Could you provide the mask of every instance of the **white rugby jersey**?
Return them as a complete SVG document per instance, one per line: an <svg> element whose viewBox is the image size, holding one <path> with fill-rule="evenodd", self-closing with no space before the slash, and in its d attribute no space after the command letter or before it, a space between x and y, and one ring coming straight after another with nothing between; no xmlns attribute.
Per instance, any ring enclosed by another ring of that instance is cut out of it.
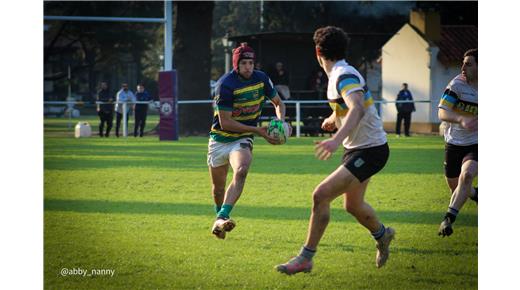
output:
<svg viewBox="0 0 520 290"><path fill-rule="evenodd" d="M382 122L373 103L373 99L367 87L364 79L357 70L348 64L345 60L340 60L334 65L329 76L327 96L331 108L336 112L337 120L336 126L338 130L345 121L347 113L349 109L346 104L342 96L347 96L353 92L361 90L364 94L364 103L365 113L359 123L354 129L343 141L343 146L348 149L373 147L382 145L387 142L385 131L383 129Z"/></svg>
<svg viewBox="0 0 520 290"><path fill-rule="evenodd" d="M453 79L449 83L440 101L439 108L455 112L459 114L470 116L478 116L478 91L468 84L465 78L460 74ZM454 123L446 122L447 125L444 132L444 136L446 143L462 146L466 146L476 144L478 143L478 131L470 131L464 128L459 123Z"/></svg>

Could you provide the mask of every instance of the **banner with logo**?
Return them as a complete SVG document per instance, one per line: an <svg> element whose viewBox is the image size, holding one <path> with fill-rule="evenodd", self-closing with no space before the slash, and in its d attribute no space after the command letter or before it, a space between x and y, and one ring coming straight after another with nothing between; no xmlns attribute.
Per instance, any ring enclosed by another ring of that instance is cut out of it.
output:
<svg viewBox="0 0 520 290"><path fill-rule="evenodd" d="M177 87L177 74L175 69L171 71L167 71L159 72L159 91L160 105L159 109L160 113L159 132L159 140L178 140L178 120Z"/></svg>

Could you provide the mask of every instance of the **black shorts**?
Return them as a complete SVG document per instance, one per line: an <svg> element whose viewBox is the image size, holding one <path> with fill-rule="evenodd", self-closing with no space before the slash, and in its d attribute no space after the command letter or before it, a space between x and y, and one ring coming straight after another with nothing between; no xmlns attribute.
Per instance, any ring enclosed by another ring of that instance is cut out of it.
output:
<svg viewBox="0 0 520 290"><path fill-rule="evenodd" d="M473 160L478 162L478 144L476 144L465 146L460 146L447 143L445 145L445 163L444 161L445 176L448 178L454 178L459 177L461 172L461 168L462 164L468 160Z"/></svg>
<svg viewBox="0 0 520 290"><path fill-rule="evenodd" d="M367 179L374 175L382 169L385 165L389 157L389 148L387 143L379 146L367 148L359 149L345 149L345 152L343 156L343 164L360 182L364 182Z"/></svg>

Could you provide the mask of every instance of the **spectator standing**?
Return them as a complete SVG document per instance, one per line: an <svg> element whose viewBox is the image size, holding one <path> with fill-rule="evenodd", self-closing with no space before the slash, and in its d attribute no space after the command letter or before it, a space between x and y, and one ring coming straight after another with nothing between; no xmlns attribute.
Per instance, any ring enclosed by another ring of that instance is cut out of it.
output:
<svg viewBox="0 0 520 290"><path fill-rule="evenodd" d="M109 137L110 131L112 127L113 123L113 114L114 108L113 99L110 95L107 82L101 82L100 86L100 90L99 90L96 98L98 103L97 106L97 112L100 119L99 130L99 136L101 137L106 136L104 137ZM106 130L105 134L103 134L105 123L106 125Z"/></svg>
<svg viewBox="0 0 520 290"><path fill-rule="evenodd" d="M146 123L147 114L149 103L144 104L140 103L134 105L134 118L135 122L134 127L134 137L137 137L139 130L139 137L143 137L144 128ZM145 91L144 85L140 84L137 86L136 101L141 102L151 102L152 98L147 91Z"/></svg>
<svg viewBox="0 0 520 290"><path fill-rule="evenodd" d="M396 103L397 112L396 133L397 137L400 137L402 120L404 120L404 128L406 137L410 137L410 133L411 115L415 110L415 106L413 102L413 98L411 93L408 89L408 84L403 82L402 87L397 96L397 101L408 101L408 102L399 103L399 102Z"/></svg>
<svg viewBox="0 0 520 290"><path fill-rule="evenodd" d="M127 83L123 83L121 89L117 92L116 99L116 104L115 108L116 114L116 137L119 137L119 131L121 123L121 119L123 118L123 103L126 103L126 111L127 115L126 122L126 126L128 129L128 114L130 110L130 106L129 103L134 103L136 99L135 100L135 96L131 90L129 90L128 85Z"/></svg>

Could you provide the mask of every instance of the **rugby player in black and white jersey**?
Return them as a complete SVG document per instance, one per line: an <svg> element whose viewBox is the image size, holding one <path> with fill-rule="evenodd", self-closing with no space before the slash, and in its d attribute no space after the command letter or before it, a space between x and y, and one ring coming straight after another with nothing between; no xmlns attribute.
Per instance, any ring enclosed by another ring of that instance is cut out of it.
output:
<svg viewBox="0 0 520 290"><path fill-rule="evenodd" d="M452 194L448 209L437 233L442 236L450 236L453 232L453 225L459 212L468 198L478 201L478 190L472 186L474 178L478 175L478 53L477 49L469 49L464 55L461 71L448 85L440 101L438 115L440 120L448 123L444 133L445 143L445 177Z"/></svg>

